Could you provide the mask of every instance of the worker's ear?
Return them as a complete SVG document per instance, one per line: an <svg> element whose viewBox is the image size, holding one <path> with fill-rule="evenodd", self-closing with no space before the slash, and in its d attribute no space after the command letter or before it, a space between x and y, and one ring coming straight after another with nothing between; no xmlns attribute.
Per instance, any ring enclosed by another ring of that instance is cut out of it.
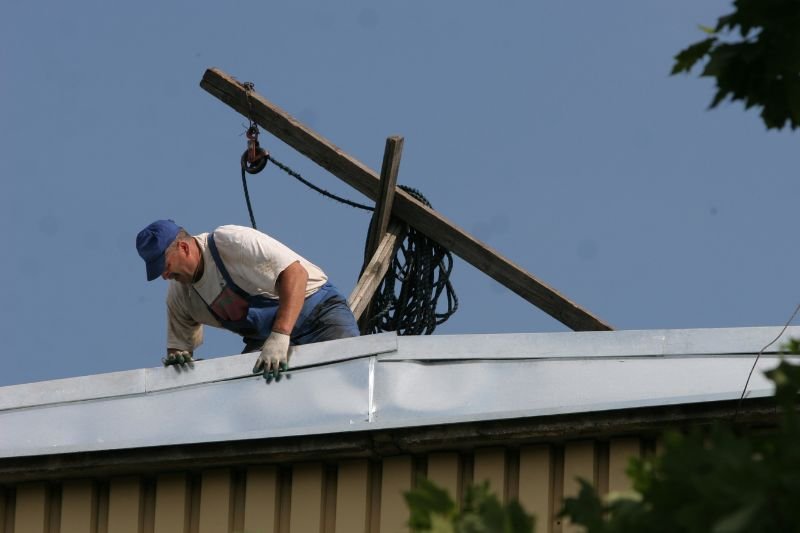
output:
<svg viewBox="0 0 800 533"><path fill-rule="evenodd" d="M178 243L178 247L181 251L183 253L187 256L189 255L189 246L187 242L183 241L179 241Z"/></svg>

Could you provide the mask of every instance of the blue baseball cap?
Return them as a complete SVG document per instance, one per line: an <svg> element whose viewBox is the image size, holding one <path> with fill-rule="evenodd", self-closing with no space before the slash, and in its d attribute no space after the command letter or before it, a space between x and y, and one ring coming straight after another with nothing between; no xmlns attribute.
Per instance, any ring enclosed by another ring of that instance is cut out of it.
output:
<svg viewBox="0 0 800 533"><path fill-rule="evenodd" d="M165 258L164 254L166 250L175 239L178 234L180 229L173 220L157 220L146 227L137 234L136 245L138 253L146 263L147 280L151 281L161 276L165 267Z"/></svg>

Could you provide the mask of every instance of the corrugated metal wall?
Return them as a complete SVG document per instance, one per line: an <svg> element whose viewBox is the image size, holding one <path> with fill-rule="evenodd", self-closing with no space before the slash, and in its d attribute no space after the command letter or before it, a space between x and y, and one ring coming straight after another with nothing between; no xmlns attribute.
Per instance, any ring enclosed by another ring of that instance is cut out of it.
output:
<svg viewBox="0 0 800 533"><path fill-rule="evenodd" d="M153 477L113 477L109 479L33 482L0 489L0 533L205 533L239 532L256 533L348 533L371 532L391 533L406 531L407 509L402 494L422 475L460 497L469 484L486 480L504 500L518 499L527 510L537 516L537 532L567 533L577 529L555 517L565 497L577 493L576 476L590 480L604 492L629 488L625 470L629 457L650 453L654 443L630 437L601 441L581 440L555 445L480 448L467 452L437 452L424 455L400 455L376 461L361 459L331 463L319 462L204 470L198 473L166 472Z"/></svg>

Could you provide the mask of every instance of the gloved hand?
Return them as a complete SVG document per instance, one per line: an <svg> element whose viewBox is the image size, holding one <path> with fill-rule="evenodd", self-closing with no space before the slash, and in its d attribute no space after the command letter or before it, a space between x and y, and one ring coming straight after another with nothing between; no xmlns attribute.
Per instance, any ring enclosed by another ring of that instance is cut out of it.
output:
<svg viewBox="0 0 800 533"><path fill-rule="evenodd" d="M184 366L187 364L192 364L193 362L192 353L188 351L183 351L179 350L169 352L165 358L162 358L162 362L164 366L179 365Z"/></svg>
<svg viewBox="0 0 800 533"><path fill-rule="evenodd" d="M264 378L269 380L271 372L278 379L280 371L288 369L288 355L290 340L290 336L273 330L262 347L261 353L253 369L253 373L258 373L263 371Z"/></svg>

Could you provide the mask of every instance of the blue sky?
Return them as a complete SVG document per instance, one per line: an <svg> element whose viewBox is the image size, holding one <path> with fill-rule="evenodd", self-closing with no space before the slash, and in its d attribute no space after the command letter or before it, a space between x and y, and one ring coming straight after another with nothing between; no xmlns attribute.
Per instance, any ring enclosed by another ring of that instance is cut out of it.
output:
<svg viewBox="0 0 800 533"><path fill-rule="evenodd" d="M217 67L242 80L254 81L257 91L372 168L379 169L386 136L398 134L406 138L398 182L420 189L443 215L618 329L684 328L783 325L798 302L796 208L800 190L796 133L766 131L756 112L731 103L707 112L714 85L695 76L668 76L675 53L703 37L698 27L732 10L730 2L418 2L132 2L8 0L0 8L0 213L6 249L0 268L1 385L158 365L164 349L164 281L148 282L133 243L137 232L153 219L170 217L196 233L224 224L249 224L238 173L245 119L198 87L205 68ZM356 282L369 215L322 198L271 166L249 182L259 227L321 266L346 294ZM458 258L453 280L462 308L436 334L564 331L563 326ZM323 187L364 203L365 198L267 134L261 141L274 155ZM238 353L242 345L232 333L208 330L201 358Z"/></svg>

